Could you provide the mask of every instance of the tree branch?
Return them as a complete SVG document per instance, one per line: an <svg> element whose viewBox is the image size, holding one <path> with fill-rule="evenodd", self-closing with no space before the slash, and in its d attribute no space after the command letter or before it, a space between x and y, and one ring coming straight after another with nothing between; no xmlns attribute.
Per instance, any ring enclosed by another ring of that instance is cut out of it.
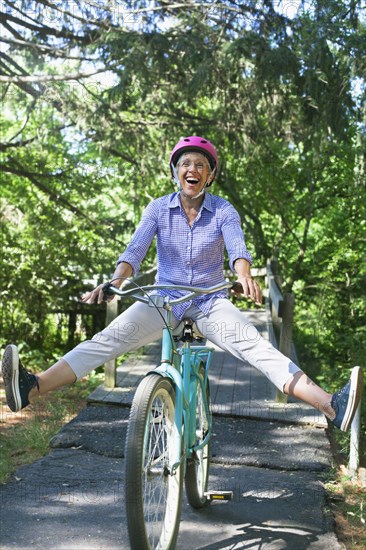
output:
<svg viewBox="0 0 366 550"><path fill-rule="evenodd" d="M4 22L0 16L0 21L3 26L10 34L14 36L18 39L22 39L23 38L21 34L19 33L5 21Z"/></svg>
<svg viewBox="0 0 366 550"><path fill-rule="evenodd" d="M30 181L40 190L54 201L60 203L74 214L87 220L92 224L95 224L87 215L76 206L71 203L66 199L57 193L51 190L37 179L40 177L50 179L50 174L38 174L25 170L19 162L13 157L9 156L8 159L12 164L2 164L2 171L27 178Z"/></svg>
<svg viewBox="0 0 366 550"><path fill-rule="evenodd" d="M1 23L4 24L11 22L15 24L37 33L42 37L45 38L49 36L54 36L59 38L63 38L80 43L86 45L93 43L96 39L100 37L100 33L94 30L89 32L89 34L81 35L77 35L71 32L66 29L59 29L61 30L54 29L45 25L40 26L32 24L10 14L2 12L0 18Z"/></svg>
<svg viewBox="0 0 366 550"><path fill-rule="evenodd" d="M286 285L286 291L291 292L294 284L297 279L300 278L300 269L304 259L305 253L307 246L307 238L310 225L312 218L311 214L306 218L306 222L304 230L303 235L298 254L295 264L292 270L291 276L289 280Z"/></svg>
<svg viewBox="0 0 366 550"><path fill-rule="evenodd" d="M53 3L46 0L37 0L39 4L41 4L54 10L61 14L64 17L69 17L78 21L82 23L94 25L98 27L103 28L113 27L115 26L108 21L108 25L106 25L106 20L86 18L75 14L75 13L62 9ZM112 11L106 7L108 6L103 6L103 10L108 11ZM100 6L96 5L99 10L101 9Z"/></svg>
<svg viewBox="0 0 366 550"><path fill-rule="evenodd" d="M38 138L34 137L33 137L26 140L13 143L9 142L5 143L1 143L0 141L0 151L5 151L10 148L13 148L24 147L33 142Z"/></svg>
<svg viewBox="0 0 366 550"><path fill-rule="evenodd" d="M30 95L34 98L35 98L39 97L40 93L40 92L30 85L26 83L17 83L18 87ZM3 71L11 75L11 71L7 65L0 59L0 78L4 75ZM7 93L5 93L4 98L6 94Z"/></svg>
<svg viewBox="0 0 366 550"><path fill-rule="evenodd" d="M13 83L17 84L22 83L36 83L62 81L77 80L90 77L99 74L112 70L113 67L104 67L104 68L87 73L80 72L67 75L31 75L27 76L15 75L10 76L0 75L0 82Z"/></svg>
<svg viewBox="0 0 366 550"><path fill-rule="evenodd" d="M76 206L71 203L66 199L57 193L51 190L38 180L37 176L41 176L44 178L55 177L51 174L37 174L24 170L18 161L12 157L8 157L8 159L11 163L11 165L2 165L3 171L27 178L32 184L56 203L60 203L64 208L72 212L72 213L80 218L85 219L90 227L92 227L94 232L100 236L105 237L106 233L103 229L99 229L96 225L96 221L92 219ZM114 241L120 245L125 246L125 243L114 237ZM110 220L106 224L108 228L110 225Z"/></svg>
<svg viewBox="0 0 366 550"><path fill-rule="evenodd" d="M69 55L65 52L59 47L53 47L42 44L39 44L22 39L12 39L0 37L0 42L13 46L23 48L23 47L33 49L49 55L53 57L72 60L95 62L99 60L96 58L92 58L76 56Z"/></svg>
<svg viewBox="0 0 366 550"><path fill-rule="evenodd" d="M28 76L28 74L25 69L24 69L4 52L0 52L0 57L4 60L15 69L20 72L22 76ZM38 93L44 93L45 89L45 87L41 85L40 84ZM9 77L12 76L19 76L15 74L14 74L12 70L13 69L8 69L9 73L10 73Z"/></svg>

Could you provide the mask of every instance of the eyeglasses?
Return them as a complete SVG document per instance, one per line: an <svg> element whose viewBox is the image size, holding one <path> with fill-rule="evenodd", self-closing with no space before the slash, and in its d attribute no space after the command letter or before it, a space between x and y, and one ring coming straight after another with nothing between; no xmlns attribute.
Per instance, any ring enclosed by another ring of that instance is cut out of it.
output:
<svg viewBox="0 0 366 550"><path fill-rule="evenodd" d="M208 169L208 165L201 161L195 162L187 160L185 160L181 163L178 163L178 167L180 166L184 168L184 169L188 169L192 167L191 166L198 171L202 171L206 166Z"/></svg>

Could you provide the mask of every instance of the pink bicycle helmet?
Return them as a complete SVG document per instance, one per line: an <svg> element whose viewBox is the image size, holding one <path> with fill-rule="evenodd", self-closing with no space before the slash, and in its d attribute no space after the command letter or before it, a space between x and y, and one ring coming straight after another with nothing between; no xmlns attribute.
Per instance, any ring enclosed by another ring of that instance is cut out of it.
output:
<svg viewBox="0 0 366 550"><path fill-rule="evenodd" d="M180 156L185 152L192 151L202 153L208 158L211 168L215 173L211 182L206 186L208 187L211 185L216 175L219 162L217 153L215 148L210 141L198 136L188 136L190 137L183 138L176 144L172 151L170 158L170 166L173 177L174 177L174 173L173 168L176 164Z"/></svg>

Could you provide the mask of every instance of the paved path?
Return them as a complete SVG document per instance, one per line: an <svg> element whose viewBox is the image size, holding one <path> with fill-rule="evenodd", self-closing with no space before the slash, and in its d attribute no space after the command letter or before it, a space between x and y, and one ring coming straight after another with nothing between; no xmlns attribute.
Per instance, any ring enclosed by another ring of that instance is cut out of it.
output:
<svg viewBox="0 0 366 550"><path fill-rule="evenodd" d="M324 419L312 410L299 404L275 405L274 391L265 378L247 365L240 364L222 352L218 352L211 372L211 388L214 401L214 430L210 489L234 491L233 501L212 504L202 511L193 511L184 500L177 550L271 549L340 549L334 533L332 517L328 510L322 480L332 463L330 446L324 428ZM1 550L51 549L58 550L128 549L123 493L124 487L124 444L129 407L136 385L148 367L157 362L158 346L152 345L141 356L136 355L118 369L119 388L112 391L98 389L90 398L89 405L54 438L50 454L30 465L20 468L9 482L1 487ZM266 327L261 313L253 312L253 318L265 337Z"/></svg>

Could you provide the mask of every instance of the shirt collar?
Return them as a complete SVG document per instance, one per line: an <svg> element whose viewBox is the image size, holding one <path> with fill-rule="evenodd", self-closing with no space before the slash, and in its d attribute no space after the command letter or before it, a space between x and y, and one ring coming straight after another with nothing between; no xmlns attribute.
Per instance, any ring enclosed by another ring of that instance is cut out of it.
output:
<svg viewBox="0 0 366 550"><path fill-rule="evenodd" d="M203 202L200 208L204 208L212 212L213 210L212 198L211 194L206 191L205 194ZM169 207L170 208L174 208L179 207L181 206L179 198L179 192L174 192L171 196Z"/></svg>

